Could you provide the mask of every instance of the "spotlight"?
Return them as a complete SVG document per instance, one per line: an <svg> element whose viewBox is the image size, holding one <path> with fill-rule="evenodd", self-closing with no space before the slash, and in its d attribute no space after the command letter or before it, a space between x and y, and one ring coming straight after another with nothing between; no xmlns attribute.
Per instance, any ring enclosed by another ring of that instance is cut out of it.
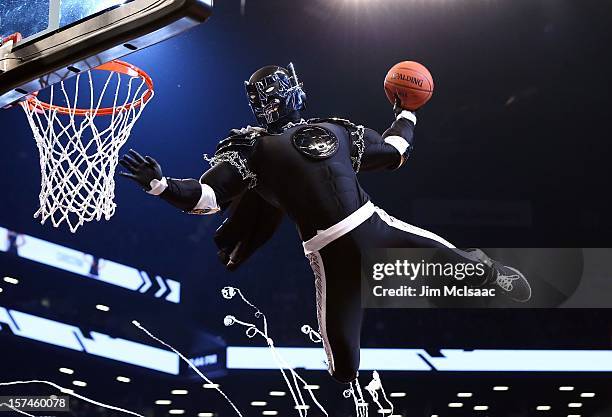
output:
<svg viewBox="0 0 612 417"><path fill-rule="evenodd" d="M463 407L463 403L457 402L451 402L453 403L449 403L448 406L450 408L459 408Z"/></svg>
<svg viewBox="0 0 612 417"><path fill-rule="evenodd" d="M317 390L321 387L318 385L305 384L303 388L307 390Z"/></svg>
<svg viewBox="0 0 612 417"><path fill-rule="evenodd" d="M252 401L251 404L251 406L258 407L263 407L267 405L267 402L263 401Z"/></svg>
<svg viewBox="0 0 612 417"><path fill-rule="evenodd" d="M216 383L205 383L207 384L203 384L203 388L208 389L215 389L219 388L220 385Z"/></svg>
<svg viewBox="0 0 612 417"><path fill-rule="evenodd" d="M390 409L379 409L378 412L380 414L391 414L392 410Z"/></svg>
<svg viewBox="0 0 612 417"><path fill-rule="evenodd" d="M310 406L308 405L298 405L294 406L294 409L299 410L306 410L310 409Z"/></svg>
<svg viewBox="0 0 612 417"><path fill-rule="evenodd" d="M509 387L507 386L494 386L493 389L495 391L508 391L509 389Z"/></svg>
<svg viewBox="0 0 612 417"><path fill-rule="evenodd" d="M595 393L585 392L583 394L582 392L580 396L583 398L591 398L595 397Z"/></svg>
<svg viewBox="0 0 612 417"><path fill-rule="evenodd" d="M19 280L15 278L6 276L3 278L4 282L11 284L16 285L19 283Z"/></svg>
<svg viewBox="0 0 612 417"><path fill-rule="evenodd" d="M100 311L106 312L110 311L110 307L107 306L102 304L98 304L97 306L96 304L96 309Z"/></svg>
<svg viewBox="0 0 612 417"><path fill-rule="evenodd" d="M271 396L278 397L282 397L286 395L286 392L282 391L270 391L269 395Z"/></svg>
<svg viewBox="0 0 612 417"><path fill-rule="evenodd" d="M540 405L536 407L537 412L538 411L547 411L551 410L551 406L545 405Z"/></svg>
<svg viewBox="0 0 612 417"><path fill-rule="evenodd" d="M573 391L574 389L574 387L572 386L560 386L559 389L559 391Z"/></svg>
<svg viewBox="0 0 612 417"><path fill-rule="evenodd" d="M472 397L473 394L468 392L461 392L457 394L457 397L464 398L468 398Z"/></svg>
<svg viewBox="0 0 612 417"><path fill-rule="evenodd" d="M176 415L181 415L185 413L185 410L181 409L172 409L168 411L169 414Z"/></svg>
<svg viewBox="0 0 612 417"><path fill-rule="evenodd" d="M200 412L199 414L198 412L198 417L214 417L214 413L210 412Z"/></svg>
<svg viewBox="0 0 612 417"><path fill-rule="evenodd" d="M83 381L77 380L72 381L73 385L81 387L86 387L87 385L87 383Z"/></svg>
<svg viewBox="0 0 612 417"><path fill-rule="evenodd" d="M188 394L188 390L180 389L174 389L176 390L172 390L171 393L173 395L186 395Z"/></svg>
<svg viewBox="0 0 612 417"><path fill-rule="evenodd" d="M262 412L262 415L269 416L274 416L278 415L278 411L271 410L267 410Z"/></svg>
<svg viewBox="0 0 612 417"><path fill-rule="evenodd" d="M406 397L406 393L404 392L392 392L391 394L390 392L390 397L395 398L401 398Z"/></svg>
<svg viewBox="0 0 612 417"><path fill-rule="evenodd" d="M70 375L74 374L74 370L73 370L69 368L61 367L60 369L59 367L59 372Z"/></svg>
<svg viewBox="0 0 612 417"><path fill-rule="evenodd" d="M477 405L472 408L476 411L484 411L488 410L489 407L485 405Z"/></svg>
<svg viewBox="0 0 612 417"><path fill-rule="evenodd" d="M116 379L117 381L125 383L130 383L131 381L131 379L127 377L121 376L117 376Z"/></svg>
<svg viewBox="0 0 612 417"><path fill-rule="evenodd" d="M169 405L173 402L170 400L156 400L155 403L157 405Z"/></svg>
<svg viewBox="0 0 612 417"><path fill-rule="evenodd" d="M568 406L570 408L578 408L582 407L582 403L569 403Z"/></svg>
<svg viewBox="0 0 612 417"><path fill-rule="evenodd" d="M0 293L4 292L3 291L3 290L0 286Z"/></svg>

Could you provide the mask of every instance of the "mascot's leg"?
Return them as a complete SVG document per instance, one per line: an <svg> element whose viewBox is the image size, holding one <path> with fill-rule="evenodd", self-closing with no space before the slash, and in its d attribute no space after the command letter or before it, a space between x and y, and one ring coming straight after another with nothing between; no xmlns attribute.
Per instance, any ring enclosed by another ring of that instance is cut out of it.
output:
<svg viewBox="0 0 612 417"><path fill-rule="evenodd" d="M342 383L348 383L356 379L359 365L359 359L360 341L363 310L361 306L360 284L360 261L359 254L348 235L327 245L319 251L307 255L315 276L315 281L317 304L317 315L319 327L328 361L329 371L333 378Z"/></svg>
<svg viewBox="0 0 612 417"><path fill-rule="evenodd" d="M500 293L517 302L526 302L530 300L532 293L529 282L521 272L514 268L493 260L480 249L470 249L464 250L458 249L448 241L431 232L406 223L387 214L384 210L377 208L375 213L368 222L370 233L376 239L370 239L377 247L400 248L438 248L435 259L436 262L464 263L481 264L485 266L485 276L464 280L465 284L475 286L494 285L499 289Z"/></svg>

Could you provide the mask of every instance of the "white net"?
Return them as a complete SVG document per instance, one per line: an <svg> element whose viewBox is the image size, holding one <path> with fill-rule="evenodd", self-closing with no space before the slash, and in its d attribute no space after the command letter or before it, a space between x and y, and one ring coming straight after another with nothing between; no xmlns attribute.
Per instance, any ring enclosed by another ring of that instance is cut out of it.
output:
<svg viewBox="0 0 612 417"><path fill-rule="evenodd" d="M86 222L104 219L109 220L116 211L114 177L120 149L127 141L134 125L141 115L153 92L146 79L136 71L128 71L124 74L112 70L94 72L109 76L100 83L91 70L49 88L47 101L43 102L37 96L21 104L27 116L40 154L41 188L39 197L40 209L33 215L44 223L49 219L56 228L65 222L73 233ZM60 103L62 107L55 107L54 101ZM109 107L102 107L107 102ZM88 110L80 110L81 106Z"/></svg>

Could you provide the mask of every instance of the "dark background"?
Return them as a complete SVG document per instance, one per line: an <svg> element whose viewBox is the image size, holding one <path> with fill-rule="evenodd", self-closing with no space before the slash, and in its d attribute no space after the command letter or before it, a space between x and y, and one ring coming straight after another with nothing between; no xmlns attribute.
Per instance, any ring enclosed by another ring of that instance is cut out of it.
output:
<svg viewBox="0 0 612 417"><path fill-rule="evenodd" d="M416 60L429 67L435 79L435 93L430 103L419 112L415 150L407 166L398 172L365 174L360 179L376 204L400 219L434 231L459 246L498 247L606 247L611 245L610 147L611 89L609 85L612 2L603 0L383 1L337 0L302 1L264 0L248 2L243 16L237 1L219 2L210 22L181 36L128 57L129 61L148 71L155 81L156 96L137 124L127 145L156 158L168 176L197 178L208 167L201 154L210 153L229 130L254 123L243 89L243 83L257 67L293 62L309 96L308 117L339 116L381 131L391 124L393 113L381 87L387 70L399 60ZM315 321L313 280L294 227L286 221L273 239L236 273L227 273L217 261L211 236L224 216L201 217L184 215L122 179L117 179L117 212L111 221L85 225L77 234L39 224L31 215L37 210L40 175L37 149L21 109L0 111L2 147L0 154L0 226L177 279L184 284L183 304L170 310L130 302L123 294L101 300L122 313L110 319L90 308L80 311L79 319L88 325L114 329L114 334L139 339L124 323L131 314L143 315L181 345L189 345L196 328L220 335L230 344L247 344L243 333L224 328L221 321L227 312L218 292L225 285L239 286L272 317L278 345L303 345L298 326ZM363 347L558 348L610 349L612 337L608 310L401 310L369 311L364 329ZM8 291L0 296L1 305L75 321L76 298L95 299L86 287L62 289L54 292L58 301L50 311L31 293L13 297ZM30 280L52 279L72 283L75 279L55 271ZM24 274L26 269L2 256L0 261L11 273Z"/></svg>

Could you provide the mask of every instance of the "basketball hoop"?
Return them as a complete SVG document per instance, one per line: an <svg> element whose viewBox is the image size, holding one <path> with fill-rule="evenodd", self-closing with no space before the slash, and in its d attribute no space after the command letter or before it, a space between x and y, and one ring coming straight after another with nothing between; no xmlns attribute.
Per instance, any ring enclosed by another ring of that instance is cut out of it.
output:
<svg viewBox="0 0 612 417"><path fill-rule="evenodd" d="M20 103L26 114L40 153L41 189L39 197L40 208L34 215L44 224L49 218L55 228L66 222L73 233L86 222L111 218L115 211L114 195L115 185L114 177L121 147L126 143L136 122L154 94L153 82L148 74L134 65L121 61L112 61L87 72L80 73L49 88L49 100L42 100L39 93L32 94L26 101ZM85 106L79 105L79 93L84 94L81 79L84 74L88 83L88 95ZM96 84L92 75L94 71L108 72L108 76L101 86ZM105 107L102 105L105 95L109 105ZM54 100L63 100L63 105L54 104Z"/></svg>

